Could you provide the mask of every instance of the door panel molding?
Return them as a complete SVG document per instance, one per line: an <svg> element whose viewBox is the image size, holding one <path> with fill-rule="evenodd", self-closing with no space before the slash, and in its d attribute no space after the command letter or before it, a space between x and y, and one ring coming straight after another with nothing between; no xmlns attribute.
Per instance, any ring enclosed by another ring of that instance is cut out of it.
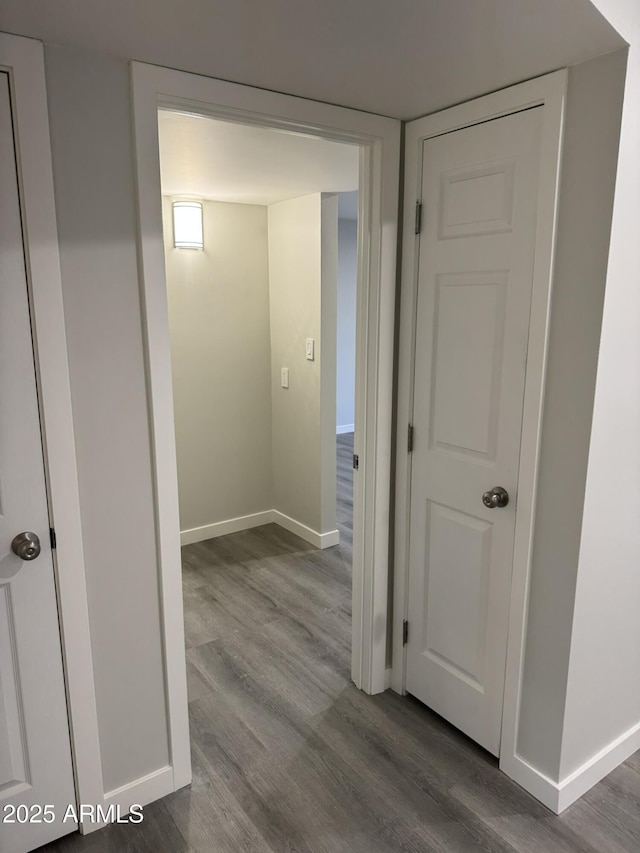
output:
<svg viewBox="0 0 640 853"><path fill-rule="evenodd" d="M406 127L405 144L404 227L402 242L402 272L400 314L395 505L394 593L392 689L404 694L406 677L406 655L402 640L403 620L407 619L407 605L411 478L411 459L406 447L406 425L412 422L416 328L418 240L414 228L414 213L422 182L420 153L423 140L538 106L544 107L538 189L534 269L525 387L522 434L517 491L518 496L509 618L506 673L500 753L500 768L508 775L521 781L527 776L516 747L534 518L545 377L563 127L568 71L561 70L409 123ZM504 203L499 211L500 187L496 186L496 220L483 225L493 231L508 227L508 206L506 202L509 170L505 167ZM469 228L466 223L455 223L455 216L451 222L441 223L441 228L457 230ZM539 790L530 791L540 799ZM483 174L480 163L476 175Z"/></svg>

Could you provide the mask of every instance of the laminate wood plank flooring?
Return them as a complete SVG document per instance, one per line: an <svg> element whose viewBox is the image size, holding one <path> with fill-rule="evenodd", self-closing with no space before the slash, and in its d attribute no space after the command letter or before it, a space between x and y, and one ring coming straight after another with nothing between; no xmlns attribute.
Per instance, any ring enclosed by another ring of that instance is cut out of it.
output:
<svg viewBox="0 0 640 853"><path fill-rule="evenodd" d="M74 835L41 849L58 853L242 853L393 853L640 853L640 757L633 757L557 818L499 771L496 760L414 699L390 692L370 698L350 684L350 617L352 518L352 435L338 436L338 522L341 544L321 552L274 524L184 547L183 559L189 700L193 764L193 785L145 808L145 821L138 826L114 825L86 837Z"/></svg>

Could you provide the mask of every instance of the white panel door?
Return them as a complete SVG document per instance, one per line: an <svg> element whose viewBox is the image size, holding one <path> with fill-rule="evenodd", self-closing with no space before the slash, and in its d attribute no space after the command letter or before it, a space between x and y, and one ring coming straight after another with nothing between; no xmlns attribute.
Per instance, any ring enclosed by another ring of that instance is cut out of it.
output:
<svg viewBox="0 0 640 853"><path fill-rule="evenodd" d="M542 109L536 108L423 141L422 152L423 225L419 240L411 506L407 664L407 690L497 756L500 742L518 471L533 266ZM494 487L503 487L511 498L505 508L486 508L482 495Z"/></svg>
<svg viewBox="0 0 640 853"><path fill-rule="evenodd" d="M4 853L23 853L77 828L74 821L63 822L65 810L75 799L60 640L41 439L14 148L10 96L7 73L0 73L0 850ZM34 560L22 560L11 550L14 536L28 530L40 538L41 552Z"/></svg>

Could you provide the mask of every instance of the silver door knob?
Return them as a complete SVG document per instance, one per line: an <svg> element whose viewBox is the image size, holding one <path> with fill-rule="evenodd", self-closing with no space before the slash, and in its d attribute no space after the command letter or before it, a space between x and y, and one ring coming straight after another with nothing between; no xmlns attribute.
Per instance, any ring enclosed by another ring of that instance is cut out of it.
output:
<svg viewBox="0 0 640 853"><path fill-rule="evenodd" d="M28 530L17 535L13 540L11 544L12 551L21 559L25 561L30 561L36 559L39 555L41 551L41 544L38 535Z"/></svg>
<svg viewBox="0 0 640 853"><path fill-rule="evenodd" d="M507 506L509 502L509 493L502 487L498 486L482 494L482 499L483 503L488 509L503 508Z"/></svg>

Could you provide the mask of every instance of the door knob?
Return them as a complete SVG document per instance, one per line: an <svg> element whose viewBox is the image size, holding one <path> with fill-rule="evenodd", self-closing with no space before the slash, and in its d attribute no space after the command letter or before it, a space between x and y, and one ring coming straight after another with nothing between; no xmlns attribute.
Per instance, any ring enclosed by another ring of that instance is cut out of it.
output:
<svg viewBox="0 0 640 853"><path fill-rule="evenodd" d="M13 540L11 544L12 551L21 559L25 561L30 561L36 559L39 555L41 551L41 546L39 537L34 532L26 531L17 535Z"/></svg>
<svg viewBox="0 0 640 853"><path fill-rule="evenodd" d="M503 487L497 486L490 490L483 493L482 498L483 503L488 509L503 508L507 506L509 502L509 494Z"/></svg>

